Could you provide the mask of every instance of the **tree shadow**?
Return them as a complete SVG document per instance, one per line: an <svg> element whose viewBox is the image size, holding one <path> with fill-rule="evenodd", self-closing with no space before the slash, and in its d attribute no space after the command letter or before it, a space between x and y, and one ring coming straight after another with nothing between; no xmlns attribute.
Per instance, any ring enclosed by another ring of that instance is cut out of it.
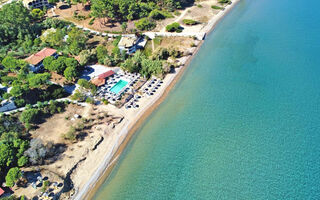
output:
<svg viewBox="0 0 320 200"><path fill-rule="evenodd" d="M63 10L71 8L69 5L62 5L58 8L61 10Z"/></svg>
<svg viewBox="0 0 320 200"><path fill-rule="evenodd" d="M66 150L68 145L61 143L54 144L50 142L47 144L48 152L47 159L45 161L46 164L51 164L60 159L62 159L62 155Z"/></svg>
<svg viewBox="0 0 320 200"><path fill-rule="evenodd" d="M81 133L77 134L76 139L82 141L84 140L87 135L88 137L88 133L86 132L79 132Z"/></svg>

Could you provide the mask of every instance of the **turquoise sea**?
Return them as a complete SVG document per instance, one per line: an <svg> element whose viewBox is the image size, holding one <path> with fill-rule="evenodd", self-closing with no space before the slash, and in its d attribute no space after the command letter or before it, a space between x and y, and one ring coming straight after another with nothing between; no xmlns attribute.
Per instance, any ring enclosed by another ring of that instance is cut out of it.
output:
<svg viewBox="0 0 320 200"><path fill-rule="evenodd" d="M172 200L207 199L245 200L266 199L320 199L320 10L320 0L303 1L293 0L242 0L239 4L224 18L206 40L200 51L163 104L159 107L136 133L111 174L98 191L94 199L100 200L109 199L116 200L131 199L136 200L149 199Z"/></svg>

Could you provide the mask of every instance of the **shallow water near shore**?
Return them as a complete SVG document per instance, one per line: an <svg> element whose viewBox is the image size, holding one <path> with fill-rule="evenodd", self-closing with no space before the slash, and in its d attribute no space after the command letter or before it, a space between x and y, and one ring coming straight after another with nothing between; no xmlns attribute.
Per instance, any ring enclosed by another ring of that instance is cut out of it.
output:
<svg viewBox="0 0 320 200"><path fill-rule="evenodd" d="M316 0L306 2L287 0L241 0L239 4L225 17L207 38L203 46L168 97L135 134L110 175L97 192L94 198L98 200L111 199L121 200L126 199L320 199L320 32L320 1Z"/></svg>

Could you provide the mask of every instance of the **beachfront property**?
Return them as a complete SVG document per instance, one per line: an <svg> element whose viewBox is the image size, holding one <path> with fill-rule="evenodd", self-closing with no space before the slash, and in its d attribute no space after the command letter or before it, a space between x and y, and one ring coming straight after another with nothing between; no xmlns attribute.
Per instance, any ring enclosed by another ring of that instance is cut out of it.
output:
<svg viewBox="0 0 320 200"><path fill-rule="evenodd" d="M137 41L137 37L135 36L122 36L118 44L118 47L122 53L124 51L128 53L133 51L134 49L134 47Z"/></svg>
<svg viewBox="0 0 320 200"><path fill-rule="evenodd" d="M93 79L90 81L98 87L97 96L104 99L108 100L111 103L115 103L115 102L120 100L123 94L129 92L133 93L132 88L133 84L137 82L141 75L137 74L126 73L121 70L120 70L116 73L111 70L104 73Z"/></svg>
<svg viewBox="0 0 320 200"><path fill-rule="evenodd" d="M51 5L48 2L48 0L23 0L23 5L28 8L30 9L37 8L43 8L45 5L47 8Z"/></svg>
<svg viewBox="0 0 320 200"><path fill-rule="evenodd" d="M143 36L138 37L134 35L132 36L125 36L121 37L121 38L118 44L118 47L122 53L123 51L129 54L133 54L134 53L139 49L143 49L145 46L147 42L147 40L145 40Z"/></svg>
<svg viewBox="0 0 320 200"><path fill-rule="evenodd" d="M57 51L55 49L49 48L45 48L40 51L32 55L25 59L25 61L29 64L31 72L37 72L44 68L43 67L42 61L47 57L52 56L56 58L58 57Z"/></svg>

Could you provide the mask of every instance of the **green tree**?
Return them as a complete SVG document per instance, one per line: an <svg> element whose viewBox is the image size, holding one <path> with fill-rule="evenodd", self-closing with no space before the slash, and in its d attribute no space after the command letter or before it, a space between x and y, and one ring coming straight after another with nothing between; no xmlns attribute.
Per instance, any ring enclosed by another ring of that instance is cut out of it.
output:
<svg viewBox="0 0 320 200"><path fill-rule="evenodd" d="M0 164L1 172L3 168L8 167L14 162L14 152L12 147L6 143L2 143L0 146Z"/></svg>
<svg viewBox="0 0 320 200"><path fill-rule="evenodd" d="M136 21L135 25L138 29L143 31L144 30L151 30L155 28L156 26L155 22L154 22L148 18L144 18L140 19L137 23Z"/></svg>
<svg viewBox="0 0 320 200"><path fill-rule="evenodd" d="M48 29L46 34L41 36L40 38L42 42L49 44L52 47L60 47L64 44L64 40L65 34L62 29L57 28L56 30Z"/></svg>
<svg viewBox="0 0 320 200"><path fill-rule="evenodd" d="M29 74L28 77L29 87L32 88L39 88L43 86L43 85L47 85L49 80L51 76L49 73L44 73L40 74Z"/></svg>
<svg viewBox="0 0 320 200"><path fill-rule="evenodd" d="M45 14L41 9L37 8L35 9L34 9L31 11L31 15L34 19L39 20L43 18Z"/></svg>
<svg viewBox="0 0 320 200"><path fill-rule="evenodd" d="M25 36L28 35L32 36L32 38L35 38L36 33L37 29L37 25L32 22L32 17L30 14L29 10L23 6L22 2L14 1L14 2L4 5L0 10L0 45L6 45L17 41L20 37L21 41L24 41Z"/></svg>
<svg viewBox="0 0 320 200"><path fill-rule="evenodd" d="M68 48L69 52L74 55L78 55L83 49L85 49L87 38L84 33L77 28L75 27L74 26L68 34L68 38L67 40Z"/></svg>
<svg viewBox="0 0 320 200"><path fill-rule="evenodd" d="M21 178L22 174L19 168L17 167L13 167L15 168L11 168L8 172L5 178L6 180L6 185L10 187L13 187L15 183L15 182Z"/></svg>
<svg viewBox="0 0 320 200"><path fill-rule="evenodd" d="M36 123L37 119L37 117L38 117L40 113L38 109L32 108L28 109L27 109L22 112L19 118L20 121L24 123Z"/></svg>
<svg viewBox="0 0 320 200"><path fill-rule="evenodd" d="M24 60L20 60L15 58L11 56L6 56L2 61L2 65L4 66L6 71L15 72L16 72L21 69L25 69L27 68L27 64Z"/></svg>
<svg viewBox="0 0 320 200"><path fill-rule="evenodd" d="M69 67L67 67L64 72L64 75L66 79L70 81L76 79L74 78L78 77L78 72L76 68L71 66Z"/></svg>
<svg viewBox="0 0 320 200"><path fill-rule="evenodd" d="M96 50L98 62L101 63L105 62L104 61L104 59L107 55L108 57L108 51L106 47L102 45L98 45L100 46L97 46Z"/></svg>
<svg viewBox="0 0 320 200"><path fill-rule="evenodd" d="M50 71L54 71L60 74L63 73L67 66L66 66L65 62L67 58L62 56L60 56L52 62L50 66L50 68L46 68Z"/></svg>
<svg viewBox="0 0 320 200"><path fill-rule="evenodd" d="M28 162L28 157L24 156L23 156L19 158L18 161L18 166L21 167L25 166Z"/></svg>
<svg viewBox="0 0 320 200"><path fill-rule="evenodd" d="M43 63L44 68L50 71L49 69L51 69L51 65L55 59L53 56L48 56L50 57L46 57L43 61L42 63Z"/></svg>

